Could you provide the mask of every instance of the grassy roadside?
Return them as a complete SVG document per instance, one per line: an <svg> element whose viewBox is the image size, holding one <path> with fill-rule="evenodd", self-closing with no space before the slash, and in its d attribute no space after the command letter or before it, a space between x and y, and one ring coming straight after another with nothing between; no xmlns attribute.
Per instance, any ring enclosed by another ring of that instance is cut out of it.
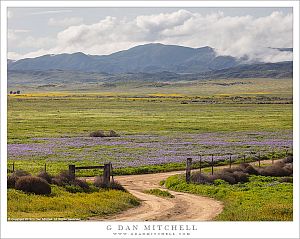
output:
<svg viewBox="0 0 300 239"><path fill-rule="evenodd" d="M293 220L293 183L280 183L278 178L274 177L250 176L249 182L241 184L230 185L219 180L215 185L191 184L187 184L184 179L183 175L170 176L165 182L165 185L168 189L202 195L211 197L221 201L224 203L224 209L221 214L216 217L215 220L220 221L289 221Z"/></svg>
<svg viewBox="0 0 300 239"><path fill-rule="evenodd" d="M95 190L89 193L74 193L68 192L65 188L54 185L51 185L52 189L52 193L48 196L44 196L32 194L28 194L14 189L8 189L8 218L11 220L22 218L39 219L48 219L50 220L54 218L77 219L85 220L93 216L102 216L114 214L135 206L139 205L139 201L133 196L127 192L112 190Z"/></svg>

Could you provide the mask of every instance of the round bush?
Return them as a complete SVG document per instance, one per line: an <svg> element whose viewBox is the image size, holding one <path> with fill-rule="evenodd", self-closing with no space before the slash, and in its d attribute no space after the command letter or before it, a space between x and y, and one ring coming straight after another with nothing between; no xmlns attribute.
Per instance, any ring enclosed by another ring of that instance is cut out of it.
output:
<svg viewBox="0 0 300 239"><path fill-rule="evenodd" d="M281 160L281 162L286 163L293 163L293 156L287 156L287 157Z"/></svg>
<svg viewBox="0 0 300 239"><path fill-rule="evenodd" d="M26 176L19 178L16 182L15 187L17 190L21 190L25 192L33 193L41 195L49 195L51 192L51 187L46 180L38 177L32 176Z"/></svg>
<svg viewBox="0 0 300 239"><path fill-rule="evenodd" d="M72 176L70 175L68 171L62 171L61 173L53 178L52 179L52 184L54 184L60 186L71 185L73 180L74 180Z"/></svg>
<svg viewBox="0 0 300 239"><path fill-rule="evenodd" d="M120 135L113 130L110 130L108 136L109 137L120 137Z"/></svg>
<svg viewBox="0 0 300 239"><path fill-rule="evenodd" d="M16 170L16 171L11 174L11 175L7 177L7 188L15 188L16 181L20 178L25 176L29 176L31 174L26 171L22 170Z"/></svg>
<svg viewBox="0 0 300 239"><path fill-rule="evenodd" d="M7 188L15 188L16 181L20 178L14 175L11 175L7 177Z"/></svg>
<svg viewBox="0 0 300 239"><path fill-rule="evenodd" d="M283 168L276 165L271 165L273 166L269 166L261 169L260 174L263 176L290 176L290 172L287 170Z"/></svg>
<svg viewBox="0 0 300 239"><path fill-rule="evenodd" d="M284 165L286 166L283 167L283 169L290 173L291 176L293 173L293 164L289 163L288 163Z"/></svg>
<svg viewBox="0 0 300 239"><path fill-rule="evenodd" d="M26 171L22 170L16 170L16 171L12 173L12 175L18 177L28 176L31 174Z"/></svg>
<svg viewBox="0 0 300 239"><path fill-rule="evenodd" d="M229 183L230 184L235 184L236 182L235 178L232 173L224 172L220 171L222 172L218 172L218 174L216 174L217 179L221 179Z"/></svg>
<svg viewBox="0 0 300 239"><path fill-rule="evenodd" d="M77 186L83 189L88 190L89 188L89 186L87 182L82 180L76 179L71 183L71 184L75 186Z"/></svg>
<svg viewBox="0 0 300 239"><path fill-rule="evenodd" d="M260 175L259 174L258 170L251 165L249 165L242 171L245 173L256 175Z"/></svg>
<svg viewBox="0 0 300 239"><path fill-rule="evenodd" d="M41 171L43 172L40 172L37 176L44 179L50 184L51 184L52 180L52 176L46 172L45 171Z"/></svg>
<svg viewBox="0 0 300 239"><path fill-rule="evenodd" d="M197 173L195 173L191 175L191 180L193 183L208 184L212 184L214 179L215 178L213 178L210 176L202 174L199 172Z"/></svg>
<svg viewBox="0 0 300 239"><path fill-rule="evenodd" d="M95 131L90 133L90 137L106 137L105 133L103 132L105 131L99 130L97 131Z"/></svg>
<svg viewBox="0 0 300 239"><path fill-rule="evenodd" d="M232 173L236 170L233 170L236 168L225 168L221 170L224 172Z"/></svg>
<svg viewBox="0 0 300 239"><path fill-rule="evenodd" d="M246 173L240 171L236 171L232 174L236 181L237 182L247 182L249 181L248 176L250 176Z"/></svg>

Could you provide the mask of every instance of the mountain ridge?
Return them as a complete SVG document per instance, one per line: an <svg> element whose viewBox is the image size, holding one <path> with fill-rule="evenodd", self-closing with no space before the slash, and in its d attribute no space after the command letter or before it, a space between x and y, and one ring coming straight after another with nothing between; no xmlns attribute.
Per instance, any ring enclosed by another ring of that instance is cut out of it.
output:
<svg viewBox="0 0 300 239"><path fill-rule="evenodd" d="M151 43L149 44L141 45L125 50L113 53L109 55L88 55L81 52L72 53L72 54L65 53L54 55L49 54L33 58L27 58L12 62L8 66L10 70L49 70L53 69L64 70L76 70L86 72L104 72L114 74L133 72L143 72L152 73L166 71L181 73L196 73L232 67L241 63L240 60L230 56L222 56L218 55L213 48L207 46L198 48L194 48L174 45L166 45L158 43Z"/></svg>

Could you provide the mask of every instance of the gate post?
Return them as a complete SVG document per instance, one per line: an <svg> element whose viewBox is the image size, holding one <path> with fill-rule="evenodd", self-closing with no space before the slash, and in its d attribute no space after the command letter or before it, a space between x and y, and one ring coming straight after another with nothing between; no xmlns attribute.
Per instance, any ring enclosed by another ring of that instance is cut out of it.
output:
<svg viewBox="0 0 300 239"><path fill-rule="evenodd" d="M75 165L69 165L69 174L74 181L75 178Z"/></svg>
<svg viewBox="0 0 300 239"><path fill-rule="evenodd" d="M186 165L186 182L189 183L190 183L191 172L192 158L187 158Z"/></svg>
<svg viewBox="0 0 300 239"><path fill-rule="evenodd" d="M211 164L211 173L213 176L214 172L214 156L212 153Z"/></svg>
<svg viewBox="0 0 300 239"><path fill-rule="evenodd" d="M110 182L110 175L111 167L111 163L107 163L105 164L104 165L103 180L103 181L106 186L108 186L108 185Z"/></svg>

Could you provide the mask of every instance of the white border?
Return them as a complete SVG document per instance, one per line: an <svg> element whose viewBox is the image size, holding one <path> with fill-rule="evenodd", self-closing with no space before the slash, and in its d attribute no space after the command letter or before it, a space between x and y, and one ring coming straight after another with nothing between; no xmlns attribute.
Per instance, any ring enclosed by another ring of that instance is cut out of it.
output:
<svg viewBox="0 0 300 239"><path fill-rule="evenodd" d="M7 43L6 40L7 20L6 15L7 11L7 7L293 7L294 13L294 77L293 88L294 106L293 104L294 114L293 122L294 124L294 159L295 157L294 165L295 169L299 169L299 131L299 1L293 1L200 1L111 1L79 1L72 2L68 1L2 1L1 4L1 68L1 186L2 190L1 195L1 238L106 238L121 238L126 236L113 236L111 232L105 229L108 224L114 227L118 225L132 225L132 223L104 222L7 222L7 207L6 203L7 197L6 193L7 147L7 77L6 73L7 69L6 62ZM147 224L177 225L181 224L196 225L198 230L192 233L187 238L240 238L244 237L251 238L299 238L299 171L294 169L294 222L187 222L165 222L133 223L140 226ZM155 236L135 236L131 237L127 235L126 238L155 238ZM178 236L158 236L158 238L182 238Z"/></svg>

